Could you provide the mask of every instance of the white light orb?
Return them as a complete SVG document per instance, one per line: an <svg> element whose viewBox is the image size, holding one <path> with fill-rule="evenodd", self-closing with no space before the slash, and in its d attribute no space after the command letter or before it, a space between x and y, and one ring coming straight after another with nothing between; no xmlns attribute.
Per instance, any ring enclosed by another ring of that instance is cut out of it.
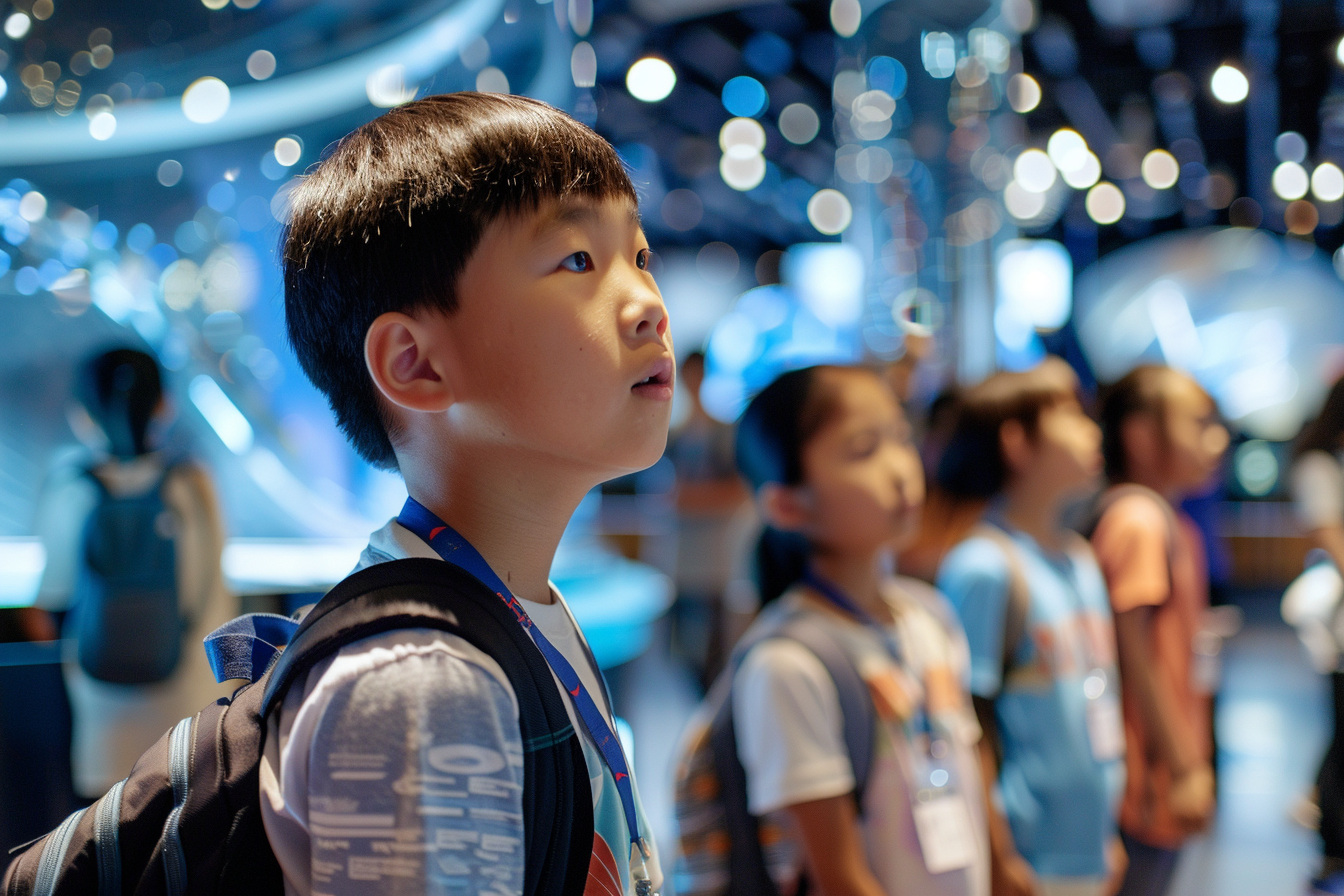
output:
<svg viewBox="0 0 1344 896"><path fill-rule="evenodd" d="M31 27L31 19L24 12L14 12L5 20L4 29L6 36L13 40L18 40L26 36Z"/></svg>
<svg viewBox="0 0 1344 896"><path fill-rule="evenodd" d="M274 152L277 162L286 167L290 167L297 163L302 154L302 144L296 137L289 136L278 139L274 146Z"/></svg>
<svg viewBox="0 0 1344 896"><path fill-rule="evenodd" d="M1083 137L1072 129L1064 128L1056 131L1050 138L1047 144L1047 155L1061 173L1067 173L1084 167L1091 153Z"/></svg>
<svg viewBox="0 0 1344 896"><path fill-rule="evenodd" d="M256 80L265 80L272 76L276 69L276 60L274 55L266 50L256 50L247 58L246 69L249 75Z"/></svg>
<svg viewBox="0 0 1344 896"><path fill-rule="evenodd" d="M1102 182L1091 188L1087 195L1085 204L1088 215L1098 224L1107 225L1119 221L1124 215L1126 204L1124 195L1118 187L1108 182Z"/></svg>
<svg viewBox="0 0 1344 896"><path fill-rule="evenodd" d="M591 44L586 41L580 41L575 45L571 54L571 76L575 86L582 88L590 88L596 85L597 73L597 63L595 51Z"/></svg>
<svg viewBox="0 0 1344 896"><path fill-rule="evenodd" d="M190 84L182 96L181 103L183 111L188 120L197 123L210 123L221 119L228 110L231 97L228 85L218 78L206 76L198 79Z"/></svg>
<svg viewBox="0 0 1344 896"><path fill-rule="evenodd" d="M833 0L830 7L830 20L833 28L840 37L848 38L857 33L862 19L862 8L859 0Z"/></svg>
<svg viewBox="0 0 1344 896"><path fill-rule="evenodd" d="M1163 149L1154 149L1145 155L1141 164L1141 171L1142 177L1146 184L1155 189L1167 189L1175 185L1179 177L1179 164L1172 154Z"/></svg>
<svg viewBox="0 0 1344 896"><path fill-rule="evenodd" d="M729 148L723 155L720 162L720 174L726 184L736 190L743 191L752 189L761 183L766 173L766 161L759 151L754 150L747 146L738 145Z"/></svg>
<svg viewBox="0 0 1344 896"><path fill-rule="evenodd" d="M1077 169L1061 172L1062 179L1071 187L1078 189L1087 189L1097 183L1101 175L1101 167L1099 159L1095 154L1088 152L1086 161Z"/></svg>
<svg viewBox="0 0 1344 896"><path fill-rule="evenodd" d="M104 141L110 138L115 132L117 125L117 121L113 113L105 111L97 113L89 122L88 128L90 134L95 140Z"/></svg>
<svg viewBox="0 0 1344 896"><path fill-rule="evenodd" d="M402 64L389 64L374 70L366 79L366 95L370 103L381 108L391 108L413 100L418 89L415 85L406 85L405 68Z"/></svg>
<svg viewBox="0 0 1344 896"><path fill-rule="evenodd" d="M1223 64L1215 71L1210 82L1210 86L1215 98L1224 103L1231 104L1242 102L1249 95L1249 81L1241 71L1234 66Z"/></svg>
<svg viewBox="0 0 1344 896"><path fill-rule="evenodd" d="M1341 39L1336 47L1336 60L1342 65L1344 65L1344 39Z"/></svg>
<svg viewBox="0 0 1344 896"><path fill-rule="evenodd" d="M657 102L666 98L675 87L677 79L675 72L669 63L659 57L645 57L635 62L628 71L626 77L627 90L637 99L649 103Z"/></svg>
<svg viewBox="0 0 1344 896"><path fill-rule="evenodd" d="M1324 202L1333 202L1344 198L1344 172L1332 162L1326 162L1317 166L1311 177L1311 189L1314 196Z"/></svg>
<svg viewBox="0 0 1344 896"><path fill-rule="evenodd" d="M495 66L487 66L477 73L475 82L477 91L483 93L489 93L508 94L511 90L506 73L501 69Z"/></svg>
<svg viewBox="0 0 1344 896"><path fill-rule="evenodd" d="M1038 149L1028 149L1019 154L1014 163L1014 178L1023 188L1031 192L1044 193L1054 185L1057 175L1057 171L1054 164L1046 153Z"/></svg>
<svg viewBox="0 0 1344 896"><path fill-rule="evenodd" d="M45 196L37 191L30 191L21 197L18 207L19 214L22 219L29 222L36 222L45 216L48 206L48 202Z"/></svg>
<svg viewBox="0 0 1344 896"><path fill-rule="evenodd" d="M1024 114L1033 110L1038 106L1042 98L1042 93L1039 83L1030 75L1023 73L1014 74L1009 80L1005 91L1010 105L1015 112Z"/></svg>
<svg viewBox="0 0 1344 896"><path fill-rule="evenodd" d="M1020 221L1028 221L1034 219L1044 211L1046 198L1044 193L1026 190L1018 181L1012 181L1005 187L1003 196L1005 207L1011 216Z"/></svg>
<svg viewBox="0 0 1344 896"><path fill-rule="evenodd" d="M1274 193L1282 199L1290 201L1299 199L1306 195L1310 185L1310 181L1306 171L1303 166L1295 162L1283 162L1275 168L1272 177L1272 186Z"/></svg>
<svg viewBox="0 0 1344 896"><path fill-rule="evenodd" d="M785 107L781 112L778 119L778 127L785 139L794 144L801 145L808 143L817 136L820 126L820 120L816 112L806 103L794 103Z"/></svg>
<svg viewBox="0 0 1344 896"><path fill-rule="evenodd" d="M766 135L764 129L760 123L754 119L741 117L736 117L728 120L721 128L719 138L719 144L722 150L726 152L732 147L737 146L749 147L755 153L763 152L766 144Z"/></svg>
<svg viewBox="0 0 1344 896"><path fill-rule="evenodd" d="M852 221L853 211L848 199L842 192L828 188L820 190L812 196L807 205L807 213L809 221L819 232L829 235L835 235L844 231Z"/></svg>
<svg viewBox="0 0 1344 896"><path fill-rule="evenodd" d="M1278 135L1274 144L1275 153L1279 161L1291 161L1301 163L1305 160L1308 152L1307 142L1303 135L1294 131L1287 131Z"/></svg>

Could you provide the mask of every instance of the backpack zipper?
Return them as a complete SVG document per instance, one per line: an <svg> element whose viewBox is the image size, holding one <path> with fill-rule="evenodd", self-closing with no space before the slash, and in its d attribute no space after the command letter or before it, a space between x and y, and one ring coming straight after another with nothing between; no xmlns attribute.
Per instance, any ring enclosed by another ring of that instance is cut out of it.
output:
<svg viewBox="0 0 1344 896"><path fill-rule="evenodd" d="M94 822L94 835L97 847L98 873L99 881L98 896L121 896L121 861L119 845L119 821L122 795L126 782L125 778L112 787L98 806Z"/></svg>
<svg viewBox="0 0 1344 896"><path fill-rule="evenodd" d="M60 877L62 863L76 829L86 810L82 808L68 816L50 837L41 851L33 892L34 896L52 896Z"/></svg>
<svg viewBox="0 0 1344 896"><path fill-rule="evenodd" d="M185 858L180 838L180 819L189 791L189 776L193 717L187 717L178 723L170 735L169 750L169 771L174 797L174 806L165 823L163 838L164 845L163 854L167 892L171 896L185 896L187 883L187 874Z"/></svg>

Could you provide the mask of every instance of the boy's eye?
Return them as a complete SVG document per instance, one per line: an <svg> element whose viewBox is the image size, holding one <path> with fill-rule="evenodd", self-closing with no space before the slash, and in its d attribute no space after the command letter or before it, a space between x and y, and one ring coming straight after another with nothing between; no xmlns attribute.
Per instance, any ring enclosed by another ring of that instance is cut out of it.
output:
<svg viewBox="0 0 1344 896"><path fill-rule="evenodd" d="M580 251L571 254L561 261L561 267L571 271L580 273L593 271L595 267L592 257L585 251Z"/></svg>
<svg viewBox="0 0 1344 896"><path fill-rule="evenodd" d="M650 263L650 250L646 249L638 251L636 258L636 265L641 270L648 270Z"/></svg>

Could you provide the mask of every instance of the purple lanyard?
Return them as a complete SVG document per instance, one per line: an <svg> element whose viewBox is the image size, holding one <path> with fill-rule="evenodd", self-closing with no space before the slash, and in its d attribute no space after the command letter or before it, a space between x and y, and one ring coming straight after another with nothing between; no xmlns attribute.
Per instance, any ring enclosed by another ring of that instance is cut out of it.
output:
<svg viewBox="0 0 1344 896"><path fill-rule="evenodd" d="M611 772L621 799L632 847L647 859L649 851L639 831L630 772L618 737L609 725L571 664L534 624L518 600L475 548L461 535L413 498L409 497L396 521L427 543L446 561L466 571L495 593L507 606L541 652L553 672L573 699L574 706Z"/></svg>

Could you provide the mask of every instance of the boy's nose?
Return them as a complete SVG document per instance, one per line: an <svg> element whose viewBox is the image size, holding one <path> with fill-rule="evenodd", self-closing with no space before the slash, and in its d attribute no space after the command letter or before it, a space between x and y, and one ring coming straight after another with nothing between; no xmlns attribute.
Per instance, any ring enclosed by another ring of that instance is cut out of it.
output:
<svg viewBox="0 0 1344 896"><path fill-rule="evenodd" d="M626 331L637 340L663 341L668 328L668 313L661 297L656 291L645 288L640 289L638 297L633 299L627 310L629 317Z"/></svg>

